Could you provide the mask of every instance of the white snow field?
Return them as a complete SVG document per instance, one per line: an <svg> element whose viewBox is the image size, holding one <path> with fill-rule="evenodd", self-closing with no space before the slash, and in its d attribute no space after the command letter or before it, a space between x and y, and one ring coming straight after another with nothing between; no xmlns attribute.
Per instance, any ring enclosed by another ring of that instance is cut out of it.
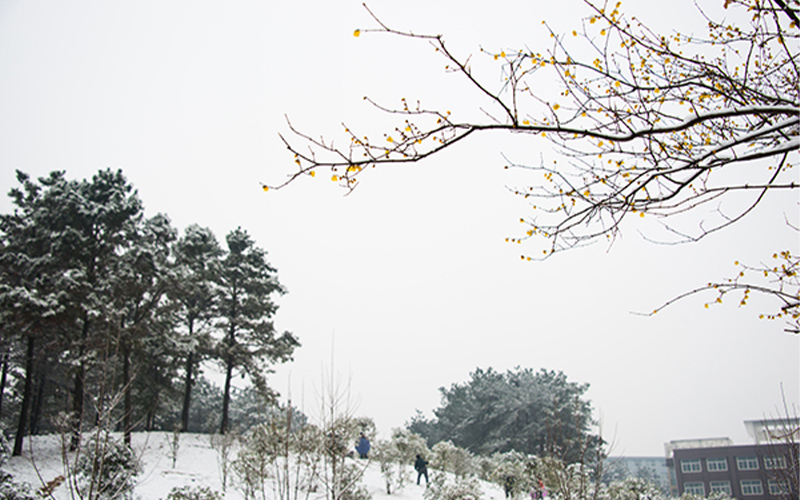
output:
<svg viewBox="0 0 800 500"><path fill-rule="evenodd" d="M211 446L211 436L206 434L182 434L175 467L173 469L169 443L173 435L167 432L133 433L133 447L143 466L143 471L137 476L133 497L143 500L154 500L165 499L173 487L186 485L203 486L222 492L222 484L217 452ZM34 490L64 473L61 456L60 438L56 436L35 436L26 440L24 454L19 457L10 457L2 469L10 473L16 482L28 482ZM377 462L371 461L361 482L375 500L423 500L424 484L420 486L415 485L416 473L411 469L412 479L402 490L391 495L386 494L384 481ZM494 484L482 483L483 500L499 500L505 498L502 489ZM230 478L224 499L229 500L244 500L244 495L237 485L236 478ZM53 491L53 497L57 500L69 500L70 495L66 484L62 484ZM316 500L312 494L311 500Z"/></svg>

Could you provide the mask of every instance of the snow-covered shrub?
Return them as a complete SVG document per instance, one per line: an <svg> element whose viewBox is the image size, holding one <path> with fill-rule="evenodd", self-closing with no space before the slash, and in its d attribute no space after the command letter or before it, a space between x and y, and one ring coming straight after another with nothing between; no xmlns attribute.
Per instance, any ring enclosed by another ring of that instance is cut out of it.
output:
<svg viewBox="0 0 800 500"><path fill-rule="evenodd" d="M359 465L348 463L348 457L353 457L353 449L349 443L354 443L360 431L360 421L346 414L336 415L337 409L333 408L334 417L323 421L319 433L319 451L321 459L320 472L317 476L320 485L325 491L326 497L332 500L364 500L369 498L369 492L360 484L367 462L359 460Z"/></svg>
<svg viewBox="0 0 800 500"><path fill-rule="evenodd" d="M408 465L414 462L417 455L427 457L430 453L424 440L421 436L406 429L394 429L390 440L377 442L373 448L372 457L379 461L381 471L385 480L387 494L401 490L411 478L411 472Z"/></svg>
<svg viewBox="0 0 800 500"><path fill-rule="evenodd" d="M295 492L314 492L318 489L320 465L322 460L321 450L322 440L320 429L313 425L305 424L295 429L291 435L290 448L292 463L290 483ZM292 498L287 492L286 498Z"/></svg>
<svg viewBox="0 0 800 500"><path fill-rule="evenodd" d="M10 474L0 470L0 500L27 500L35 498L31 492L28 484L15 482ZM10 447L2 431L0 429L0 468L8 461L10 455Z"/></svg>
<svg viewBox="0 0 800 500"><path fill-rule="evenodd" d="M372 458L379 462L381 472L385 481L387 494L400 491L409 480L411 474L402 452L398 449L397 444L394 440L388 441L381 440L376 443L372 451Z"/></svg>
<svg viewBox="0 0 800 500"><path fill-rule="evenodd" d="M491 456L476 456L473 463L474 465L476 475L483 481L490 481L493 474L497 467L497 463L495 459L496 454Z"/></svg>
<svg viewBox="0 0 800 500"><path fill-rule="evenodd" d="M546 495L554 500L586 500L595 498L596 488L600 487L595 481L593 468L579 463L567 465L555 458L549 457L535 459L535 474L537 478L541 479L545 487Z"/></svg>
<svg viewBox="0 0 800 500"><path fill-rule="evenodd" d="M183 486L181 487L174 487L170 492L166 498L166 500L222 500L223 498L219 492L212 490L208 487L202 486L198 487L188 486Z"/></svg>
<svg viewBox="0 0 800 500"><path fill-rule="evenodd" d="M602 488L598 496L599 500L667 500L667 498L658 486L641 478L629 477L623 480L615 481Z"/></svg>
<svg viewBox="0 0 800 500"><path fill-rule="evenodd" d="M322 435L317 428L292 418L292 412L288 410L286 415L282 417L276 415L268 422L255 427L240 440L240 447L236 459L232 464L234 472L239 480L246 498L250 498L259 492L264 496L266 485L273 491L273 498L281 500L296 500L300 498L306 498L308 493L316 489L315 481L320 467L322 443Z"/></svg>
<svg viewBox="0 0 800 500"><path fill-rule="evenodd" d="M402 461L409 464L413 462L418 454L424 458L428 457L430 453L425 440L422 436L407 429L394 429L392 432L391 441L400 455Z"/></svg>
<svg viewBox="0 0 800 500"><path fill-rule="evenodd" d="M105 434L96 434L87 442L77 463L77 472L80 478L80 486L84 495L91 493L91 498L117 498L132 490L135 483L134 479L143 469L130 447L122 442L116 440Z"/></svg>
<svg viewBox="0 0 800 500"><path fill-rule="evenodd" d="M210 436L210 441L211 447L217 452L217 461L221 477L223 492L227 490L228 479L231 471L233 450L236 440L236 434L231 430L224 434L214 434Z"/></svg>
<svg viewBox="0 0 800 500"><path fill-rule="evenodd" d="M503 453L494 453L488 463L481 461L480 466L482 470L491 467L491 470L482 472L487 476L481 477L506 489L509 496L514 498L526 496L538 488L539 477L536 472L537 458L514 451Z"/></svg>
<svg viewBox="0 0 800 500"><path fill-rule="evenodd" d="M377 433L377 428L375 422L369 417L365 417L363 416L354 418L354 423L359 434L363 433L368 437L374 437Z"/></svg>
<svg viewBox="0 0 800 500"><path fill-rule="evenodd" d="M169 450L169 455L171 459L172 463L172 468L174 469L176 465L177 458L180 447L181 428L179 424L173 428L171 439L167 438Z"/></svg>
<svg viewBox="0 0 800 500"><path fill-rule="evenodd" d="M265 484L271 472L272 465L286 446L285 430L277 428L273 425L263 424L255 427L246 435L242 437L237 457L232 464L232 468L241 483L245 498L253 498L256 492L264 493Z"/></svg>
<svg viewBox="0 0 800 500"><path fill-rule="evenodd" d="M424 500L480 500L482 497L482 492L479 481L476 477L458 477L438 470L433 473L430 483L423 494Z"/></svg>
<svg viewBox="0 0 800 500"><path fill-rule="evenodd" d="M336 492L337 490L336 500L371 500L371 496L365 486L360 482L363 476L363 468L351 463L345 463L335 478L337 485Z"/></svg>
<svg viewBox="0 0 800 500"><path fill-rule="evenodd" d="M8 442L2 430L0 430L0 466L4 465L7 461L10 455L10 447Z"/></svg>
<svg viewBox="0 0 800 500"><path fill-rule="evenodd" d="M13 480L12 476L0 470L0 500L35 500L37 497L32 493L28 484L24 483L18 483Z"/></svg>
<svg viewBox="0 0 800 500"><path fill-rule="evenodd" d="M431 450L432 457L430 463L431 468L453 473L455 475L459 477L465 477L473 473L475 468L473 462L472 454L467 450L456 446L450 441L443 441L434 445Z"/></svg>

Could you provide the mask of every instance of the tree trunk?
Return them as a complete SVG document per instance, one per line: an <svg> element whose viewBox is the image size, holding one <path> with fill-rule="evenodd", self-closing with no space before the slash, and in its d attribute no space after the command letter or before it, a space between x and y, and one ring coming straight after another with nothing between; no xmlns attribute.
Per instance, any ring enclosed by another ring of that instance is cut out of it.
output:
<svg viewBox="0 0 800 500"><path fill-rule="evenodd" d="M188 432L191 398L191 393L193 385L193 371L195 360L195 352L193 348L187 355L185 371L185 386L181 419L181 425L180 432ZM188 337L193 340L194 337L194 317L190 317L188 321Z"/></svg>
<svg viewBox="0 0 800 500"><path fill-rule="evenodd" d="M18 425L12 455L19 456L22 454L23 446L23 440L26 435L32 396L32 391L34 371L34 357L35 341L33 335L29 333L27 345L24 386L22 403L19 415Z"/></svg>
<svg viewBox="0 0 800 500"><path fill-rule="evenodd" d="M224 389L223 401L222 418L220 429L220 433L223 434L228 430L229 422L228 412L229 414L230 391L232 376L234 362L233 353L235 330L234 322L231 319L227 340L226 365L226 379Z"/></svg>
<svg viewBox="0 0 800 500"><path fill-rule="evenodd" d="M87 317L84 317L79 350L79 362L74 379L72 417L72 437L70 447L70 451L75 451L80 444L81 436L82 422L84 414L84 389L86 366L83 358L85 353L85 345L88 338L89 328L89 321Z"/></svg>
<svg viewBox="0 0 800 500"><path fill-rule="evenodd" d="M229 421L229 417L228 415L229 411L230 391L233 368L233 356L231 352L228 352L227 357L226 378L224 388L223 402L222 415L222 419L220 427L220 433L225 434L228 429Z"/></svg>
<svg viewBox="0 0 800 500"><path fill-rule="evenodd" d="M0 376L0 419L2 416L2 410L5 388L7 380L7 376L10 362L10 345L5 351L3 355L2 368L2 373Z"/></svg>
<svg viewBox="0 0 800 500"><path fill-rule="evenodd" d="M123 337L122 342L123 370L124 410L123 419L123 426L124 442L129 448L131 445L131 415L132 411L131 390L132 392L130 374L130 355L128 343Z"/></svg>
<svg viewBox="0 0 800 500"><path fill-rule="evenodd" d="M78 366L75 374L74 381L72 408L72 436L70 446L70 451L75 451L80 444L82 423L84 407L83 403L84 397L84 385L85 367L82 361ZM81 347L81 354L83 350Z"/></svg>
<svg viewBox="0 0 800 500"><path fill-rule="evenodd" d="M185 386L181 423L181 432L187 432L189 425L189 419L191 399L191 394L193 382L194 351L193 351L188 354L186 363ZM191 326L190 328L190 336L191 334Z"/></svg>
<svg viewBox="0 0 800 500"><path fill-rule="evenodd" d="M159 405L160 401L160 397L162 392L161 389L157 389L151 397L152 401L147 411L146 424L146 430L149 432L155 430L155 422L157 415Z"/></svg>
<svg viewBox="0 0 800 500"><path fill-rule="evenodd" d="M36 373L35 377L36 391L35 399L33 401L33 410L30 423L30 434L35 435L39 434L39 422L40 422L44 404L43 400L44 396L48 373L45 372L45 369L42 363L37 363Z"/></svg>

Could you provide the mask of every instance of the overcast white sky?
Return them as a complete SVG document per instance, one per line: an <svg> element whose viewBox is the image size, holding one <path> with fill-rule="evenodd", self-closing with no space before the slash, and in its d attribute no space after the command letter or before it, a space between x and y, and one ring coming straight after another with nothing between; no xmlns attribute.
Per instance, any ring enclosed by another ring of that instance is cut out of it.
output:
<svg viewBox="0 0 800 500"><path fill-rule="evenodd" d="M798 251L797 235L784 226L784 214L797 222L797 194L767 204L735 227L692 246L666 247L644 242L633 225L613 248L589 247L536 264L519 261L525 245L506 244L505 238L518 236L527 207L505 190L515 180L503 167L502 153L533 162L550 147L545 141L486 136L418 165L376 170L348 198L324 175L305 179L279 192L262 192L259 182L278 184L294 166L278 138L288 113L297 126L314 134L339 132L340 121L378 134L384 119L361 100L365 94L392 105L404 97L459 110L475 99L426 45L378 35L352 37L353 29L372 26L359 0L237 1L88 1L56 2L1 0L0 5L0 192L15 186L15 168L38 176L62 168L73 178L85 178L105 167L121 168L137 188L149 215L165 211L180 230L193 222L213 228L219 238L241 225L266 249L289 293L278 300L277 328L294 332L303 344L292 362L271 378L276 389L310 411L324 371L332 369L349 383L358 414L374 418L383 436L410 419L417 408L429 416L439 402L439 387L465 381L476 367L506 370L516 366L563 370L572 381L592 384L588 394L616 455L663 455L663 443L676 439L729 436L737 443L749 442L742 421L777 415L782 385L790 405L800 400L800 338L783 333L781 324L757 320L759 301L740 309L733 301L707 310L702 306L711 296L689 299L653 317L635 316L630 311L648 311L689 288L736 273L734 260L760 262L783 247ZM547 39L540 22L545 18L559 32L571 31L588 11L576 1L374 0L370 9L396 27L446 35L456 54L527 46L541 52ZM628 12L659 27L703 28L689 0L665 5L639 0L626 4ZM12 210L3 195L0 210Z"/></svg>

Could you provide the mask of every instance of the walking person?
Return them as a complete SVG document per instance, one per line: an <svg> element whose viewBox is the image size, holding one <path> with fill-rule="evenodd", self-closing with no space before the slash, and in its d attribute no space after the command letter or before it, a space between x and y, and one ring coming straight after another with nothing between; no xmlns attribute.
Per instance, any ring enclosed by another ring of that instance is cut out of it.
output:
<svg viewBox="0 0 800 500"><path fill-rule="evenodd" d="M429 481L427 470L427 466L428 462L423 459L418 453L414 464L414 469L418 472L417 483L419 486L421 477L424 476L426 481L426 485L428 485Z"/></svg>
<svg viewBox="0 0 800 500"><path fill-rule="evenodd" d="M505 498L513 497L514 489L515 478L509 474L504 477L504 486Z"/></svg>

